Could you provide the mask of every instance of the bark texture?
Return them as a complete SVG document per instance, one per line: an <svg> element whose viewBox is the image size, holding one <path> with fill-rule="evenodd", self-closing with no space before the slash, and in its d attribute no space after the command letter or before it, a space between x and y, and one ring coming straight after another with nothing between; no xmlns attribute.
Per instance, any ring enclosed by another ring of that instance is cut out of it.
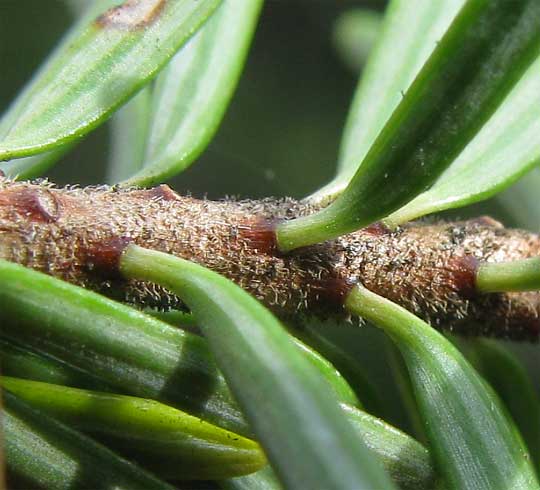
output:
<svg viewBox="0 0 540 490"><path fill-rule="evenodd" d="M343 297L355 282L360 281L369 289L394 301L428 321L434 326L464 333L536 341L540 330L540 293L478 294L474 288L478 261L499 262L539 255L540 236L525 231L506 229L488 217L464 222L428 224L413 223L391 232L381 225L375 225L332 241L282 255L274 247L272 225L277 220L309 214L314 210L295 200L229 201L214 202L179 196L166 186L145 190L117 190L108 187L60 189L45 183L16 183L5 179L0 181L0 258L15 262L134 304L168 308L181 306L179 299L155 285L122 279L118 274L115 262L119 248L128 242L169 253L200 263L230 278L282 316L304 313L323 315L345 315L342 304Z"/></svg>

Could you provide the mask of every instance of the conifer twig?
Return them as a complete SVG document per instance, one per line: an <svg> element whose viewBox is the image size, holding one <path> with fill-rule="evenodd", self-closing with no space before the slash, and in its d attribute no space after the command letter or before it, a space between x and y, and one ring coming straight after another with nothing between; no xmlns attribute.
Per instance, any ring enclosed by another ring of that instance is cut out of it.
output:
<svg viewBox="0 0 540 490"><path fill-rule="evenodd" d="M411 223L393 232L378 224L328 242L283 255L276 250L274 228L277 221L313 213L313 208L295 200L227 201L214 202L179 196L165 185L146 190L132 189L122 190L106 187L60 189L46 183L14 182L3 178L0 182L0 258L19 263L140 306L177 307L182 305L176 297L155 285L122 279L117 269L119 255L128 243L169 253L197 262L230 278L280 315L291 315L299 312L326 316L345 315L343 299L358 280L367 288L403 306L438 328L446 328L463 333L536 341L540 330L540 293L522 292L483 294L475 287L478 264L512 261L540 255L540 236L525 231L506 229L490 218L450 223Z"/></svg>

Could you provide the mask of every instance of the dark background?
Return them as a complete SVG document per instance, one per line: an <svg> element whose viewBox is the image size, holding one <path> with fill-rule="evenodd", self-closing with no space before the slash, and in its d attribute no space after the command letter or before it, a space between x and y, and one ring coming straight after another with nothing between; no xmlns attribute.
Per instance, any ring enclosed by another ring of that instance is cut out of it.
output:
<svg viewBox="0 0 540 490"><path fill-rule="evenodd" d="M235 95L218 133L209 147L193 166L173 181L176 189L214 198L232 194L247 197L259 197L273 195L302 197L328 181L333 175L340 135L357 78L341 61L332 44L332 26L338 15L352 6L365 5L382 8L383 1L281 0L268 0L265 5L244 72ZM72 11L61 0L0 0L0 61L2 68L0 83L0 110L4 110L68 27L73 19ZM107 127L101 127L93 133L48 174L57 183L103 183L109 147Z"/></svg>

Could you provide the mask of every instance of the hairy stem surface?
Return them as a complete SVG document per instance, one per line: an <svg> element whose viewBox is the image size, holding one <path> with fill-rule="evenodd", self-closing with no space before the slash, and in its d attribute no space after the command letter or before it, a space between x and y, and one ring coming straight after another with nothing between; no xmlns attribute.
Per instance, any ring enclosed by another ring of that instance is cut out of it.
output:
<svg viewBox="0 0 540 490"><path fill-rule="evenodd" d="M59 189L44 183L19 183L5 179L0 181L0 258L21 264L140 306L181 307L180 299L154 284L122 279L117 270L119 255L128 243L173 254L209 267L236 282L281 316L303 313L327 316L346 315L342 301L354 283L360 281L369 289L403 306L437 327L475 335L487 335L527 340L536 340L540 330L540 293L534 292L480 294L475 285L478 263L511 261L540 255L540 236L525 231L506 229L489 217L461 222L428 224L411 223L393 232L378 224L331 241L301 249L285 255L276 251L274 227L278 221L310 214L315 209L295 200L225 201L216 202L178 196L167 185L145 190L117 190L108 187Z"/></svg>

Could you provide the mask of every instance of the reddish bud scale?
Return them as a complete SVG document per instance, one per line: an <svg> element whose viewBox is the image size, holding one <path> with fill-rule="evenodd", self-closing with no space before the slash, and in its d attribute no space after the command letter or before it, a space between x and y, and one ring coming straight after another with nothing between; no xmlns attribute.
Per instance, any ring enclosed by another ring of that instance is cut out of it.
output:
<svg viewBox="0 0 540 490"><path fill-rule="evenodd" d="M93 274L100 275L105 278L114 279L123 279L119 271L120 261L122 254L131 241L128 237L111 237L110 239L104 240L98 243L92 243L81 253L85 254L85 260L88 270Z"/></svg>
<svg viewBox="0 0 540 490"><path fill-rule="evenodd" d="M540 239L538 235L519 230L508 230L486 218L468 222L407 225L393 232L379 223L332 241L284 254L278 252L275 236L275 222L314 212L312 208L293 200L233 201L212 202L179 196L166 186L145 190L117 190L109 188L59 189L43 184L16 183L0 179L0 257L16 262L142 306L181 307L180 300L160 287L143 282L123 280L117 277L119 256L128 242L172 254L201 264L231 279L282 317L299 313L344 317L343 301L356 282L410 310L436 327L473 335L487 335L524 340L537 340L539 333L540 294L536 292L522 293L478 294L475 288L477 264L482 261L499 262L526 258L540 254Z"/></svg>
<svg viewBox="0 0 540 490"><path fill-rule="evenodd" d="M278 249L276 233L276 220L257 219L240 226L238 227L238 238L241 240L245 240L246 246L261 254L271 255L279 253Z"/></svg>
<svg viewBox="0 0 540 490"><path fill-rule="evenodd" d="M355 281L342 277L337 276L333 277L330 277L315 284L315 294L314 301L321 303L323 305L327 305L328 310L333 310L338 312L343 309L347 297L355 285Z"/></svg>
<svg viewBox="0 0 540 490"><path fill-rule="evenodd" d="M376 222L366 227L362 230L365 233L367 233L374 236L381 236L386 235L391 233L391 230L384 223L380 222Z"/></svg>
<svg viewBox="0 0 540 490"><path fill-rule="evenodd" d="M450 280L454 289L459 292L460 296L465 299L473 299L478 296L478 292L476 288L476 279L479 263L478 259L471 255L466 255L462 256L457 256L450 259L447 266L450 276Z"/></svg>
<svg viewBox="0 0 540 490"><path fill-rule="evenodd" d="M28 189L23 189L15 195L13 195L9 204L16 208L21 213L25 215L30 221L48 223L54 222L58 219L61 208L61 204L54 194L45 188L36 190Z"/></svg>

